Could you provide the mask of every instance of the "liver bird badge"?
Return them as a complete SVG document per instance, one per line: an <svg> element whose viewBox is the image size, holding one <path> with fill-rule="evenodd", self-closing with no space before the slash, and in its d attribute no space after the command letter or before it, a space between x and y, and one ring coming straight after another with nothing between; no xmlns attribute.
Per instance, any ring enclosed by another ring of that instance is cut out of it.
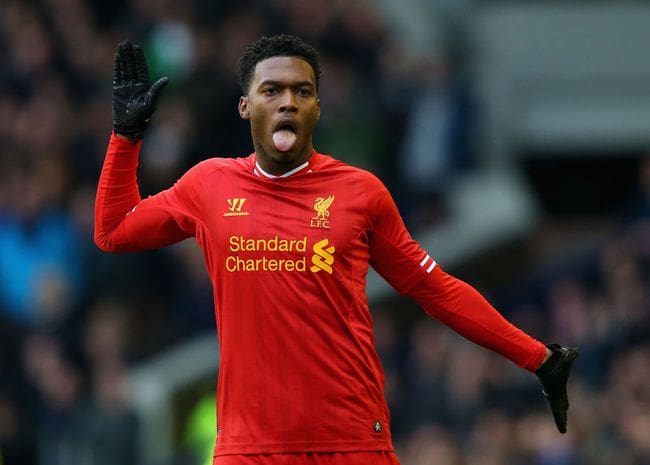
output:
<svg viewBox="0 0 650 465"><path fill-rule="evenodd" d="M334 200L334 196L332 194L326 198L320 197L316 198L314 202L314 209L316 212L316 216L311 218L310 223L310 227L314 228L318 228L331 229L330 224L328 218L330 216L330 212L328 210Z"/></svg>
<svg viewBox="0 0 650 465"><path fill-rule="evenodd" d="M327 198L319 197L315 199L314 208L317 213L317 218L322 219L326 219L330 214L328 210L334 200L334 196L330 194Z"/></svg>

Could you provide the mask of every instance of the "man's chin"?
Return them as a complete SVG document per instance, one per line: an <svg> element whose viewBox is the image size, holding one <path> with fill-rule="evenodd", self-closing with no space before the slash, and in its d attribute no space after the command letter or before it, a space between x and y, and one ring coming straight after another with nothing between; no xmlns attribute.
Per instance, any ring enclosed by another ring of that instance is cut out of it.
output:
<svg viewBox="0 0 650 465"><path fill-rule="evenodd" d="M285 151L277 149L272 143L270 154L272 155L272 159L278 163L288 164L294 161L299 158L304 148L296 144L290 149Z"/></svg>
<svg viewBox="0 0 650 465"><path fill-rule="evenodd" d="M263 154L258 154L258 156L265 156L271 163L275 164L277 168L284 169L292 169L302 157L307 148L305 145L295 144L289 151L281 151L276 148L272 141L268 145L266 144L263 146L265 150Z"/></svg>
<svg viewBox="0 0 650 465"><path fill-rule="evenodd" d="M288 151L280 151L275 148L273 148L271 152L272 158L276 163L282 164L289 163L297 158L297 154L294 148Z"/></svg>

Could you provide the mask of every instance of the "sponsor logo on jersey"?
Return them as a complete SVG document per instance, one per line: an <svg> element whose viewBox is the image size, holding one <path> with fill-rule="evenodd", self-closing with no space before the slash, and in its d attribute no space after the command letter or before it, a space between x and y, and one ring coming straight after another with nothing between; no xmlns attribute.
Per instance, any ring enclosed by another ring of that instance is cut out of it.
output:
<svg viewBox="0 0 650 465"><path fill-rule="evenodd" d="M330 194L327 198L319 197L315 199L313 208L316 212L316 216L315 216L310 219L310 227L314 228L318 228L331 229L328 219L330 215L329 208L334 200L334 196Z"/></svg>
<svg viewBox="0 0 650 465"><path fill-rule="evenodd" d="M314 244L313 249L314 254L311 259L313 265L309 268L312 272L316 273L323 270L331 275L333 270L331 265L334 263L334 258L335 246L329 246L328 248L329 243L328 239L323 239Z"/></svg>
<svg viewBox="0 0 650 465"><path fill-rule="evenodd" d="M247 211L243 210L244 203L246 202L246 198L231 198L227 199L228 209L229 211L223 213L223 216L245 216L250 214Z"/></svg>
<svg viewBox="0 0 650 465"><path fill-rule="evenodd" d="M225 260L225 267L228 272L294 271L303 272L309 271L316 273L323 271L329 274L333 273L335 247L329 243L329 239L323 239L316 242L311 246L312 256L308 249L308 238L305 236L301 238L283 238L276 235L269 238L255 238L233 235L228 238L228 249L230 253ZM309 257L311 261L311 267L307 267Z"/></svg>

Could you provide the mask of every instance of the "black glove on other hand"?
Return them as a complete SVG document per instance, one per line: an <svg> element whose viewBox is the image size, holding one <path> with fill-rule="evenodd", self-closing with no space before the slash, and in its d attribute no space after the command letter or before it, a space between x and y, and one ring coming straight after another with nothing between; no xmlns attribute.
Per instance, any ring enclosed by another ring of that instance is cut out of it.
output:
<svg viewBox="0 0 650 465"><path fill-rule="evenodd" d="M114 56L114 66L112 96L112 119L114 131L131 139L134 143L141 139L155 108L157 100L162 90L169 82L168 77L162 77L150 85L148 66L141 47L127 40L119 43Z"/></svg>
<svg viewBox="0 0 650 465"><path fill-rule="evenodd" d="M558 429L562 434L566 433L567 413L569 406L568 396L566 388L569 374L574 360L578 357L579 353L577 348L567 347L563 347L557 344L552 344L547 346L553 353L546 362L545 361L535 373L539 378L543 386L543 394L549 401L555 422Z"/></svg>

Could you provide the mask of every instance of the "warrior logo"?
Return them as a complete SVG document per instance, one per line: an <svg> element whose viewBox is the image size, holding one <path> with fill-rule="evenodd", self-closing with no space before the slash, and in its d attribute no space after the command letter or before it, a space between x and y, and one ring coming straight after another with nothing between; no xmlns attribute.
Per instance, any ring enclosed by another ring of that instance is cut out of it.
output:
<svg viewBox="0 0 650 465"><path fill-rule="evenodd" d="M246 203L246 198L232 198L227 200L227 202L229 211L224 213L223 216L242 216L249 215L249 213L245 211L242 211L245 201Z"/></svg>

